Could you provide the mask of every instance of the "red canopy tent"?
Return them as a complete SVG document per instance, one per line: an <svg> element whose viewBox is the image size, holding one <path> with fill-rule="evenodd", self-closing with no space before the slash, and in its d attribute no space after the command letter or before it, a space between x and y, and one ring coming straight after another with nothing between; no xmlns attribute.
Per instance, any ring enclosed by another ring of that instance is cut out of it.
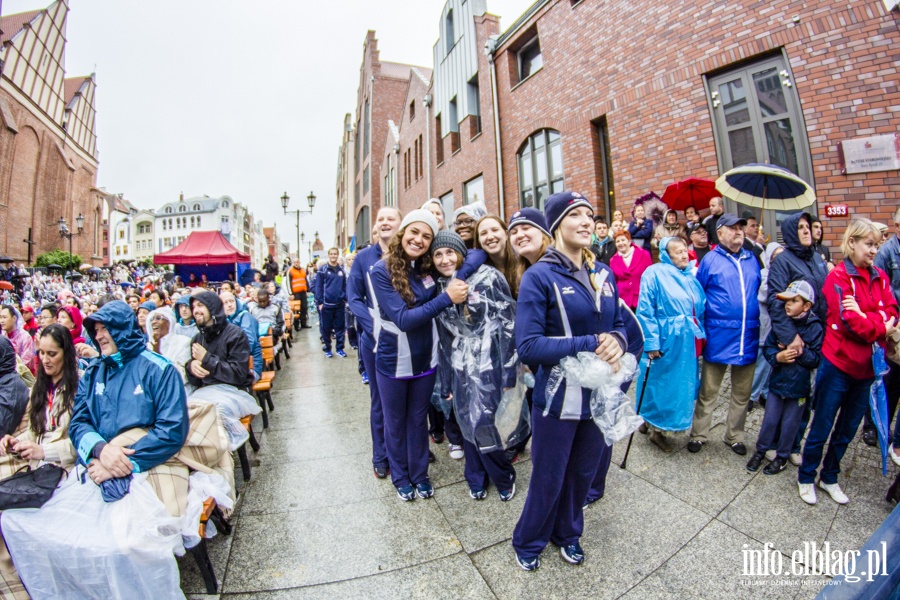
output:
<svg viewBox="0 0 900 600"><path fill-rule="evenodd" d="M236 248L217 231L194 231L185 240L170 250L154 256L154 264L191 265L220 265L250 262L250 256L241 252Z"/></svg>
<svg viewBox="0 0 900 600"><path fill-rule="evenodd" d="M183 281L188 282L192 273L198 278L205 273L209 281L223 281L233 273L236 282L245 270L249 268L250 256L239 251L219 231L194 231L185 240L172 249L154 256L154 263L175 265L175 272Z"/></svg>

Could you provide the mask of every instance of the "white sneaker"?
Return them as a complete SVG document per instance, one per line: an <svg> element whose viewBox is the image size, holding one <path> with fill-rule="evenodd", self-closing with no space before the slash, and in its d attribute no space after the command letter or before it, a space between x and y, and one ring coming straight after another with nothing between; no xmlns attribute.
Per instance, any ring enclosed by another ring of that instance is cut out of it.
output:
<svg viewBox="0 0 900 600"><path fill-rule="evenodd" d="M845 504L849 503L849 499L837 483L833 484L826 484L819 480L818 485L823 490L838 504Z"/></svg>
<svg viewBox="0 0 900 600"><path fill-rule="evenodd" d="M777 451L773 449L774 450L770 450L765 453L765 458L770 461L771 461L775 459L777 454Z"/></svg>
<svg viewBox="0 0 900 600"><path fill-rule="evenodd" d="M817 504L817 498L815 488L813 484L808 484L798 483L799 493L802 500L808 504L813 505Z"/></svg>
<svg viewBox="0 0 900 600"><path fill-rule="evenodd" d="M890 448L889 454L894 464L900 467L900 455L896 454L897 450L897 448L896 448L892 445Z"/></svg>
<svg viewBox="0 0 900 600"><path fill-rule="evenodd" d="M789 456L789 462L795 466L800 467L802 463L802 454L798 453L791 453Z"/></svg>
<svg viewBox="0 0 900 600"><path fill-rule="evenodd" d="M458 460L464 458L464 452L462 446L457 445L449 444L449 455L451 459Z"/></svg>

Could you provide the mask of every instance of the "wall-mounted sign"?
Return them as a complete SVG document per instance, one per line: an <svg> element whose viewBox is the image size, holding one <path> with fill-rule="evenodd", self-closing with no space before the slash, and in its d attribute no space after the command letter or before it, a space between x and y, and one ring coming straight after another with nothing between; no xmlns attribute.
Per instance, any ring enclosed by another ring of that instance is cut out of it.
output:
<svg viewBox="0 0 900 600"><path fill-rule="evenodd" d="M897 133L844 140L838 144L839 155L842 174L847 174L894 170L900 170L900 137Z"/></svg>
<svg viewBox="0 0 900 600"><path fill-rule="evenodd" d="M832 205L825 205L825 216L829 218L836 218L845 217L849 216L849 209L848 205L844 204L836 204Z"/></svg>

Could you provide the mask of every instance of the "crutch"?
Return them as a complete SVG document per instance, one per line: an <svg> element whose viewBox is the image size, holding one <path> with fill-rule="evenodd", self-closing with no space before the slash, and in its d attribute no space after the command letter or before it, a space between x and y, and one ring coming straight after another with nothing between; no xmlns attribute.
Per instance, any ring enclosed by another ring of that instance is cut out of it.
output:
<svg viewBox="0 0 900 600"><path fill-rule="evenodd" d="M653 360L652 358L648 358L648 367L646 371L644 381L641 388L640 396L637 403L636 412L639 416L640 415L642 403L648 382ZM626 467L627 460L634 437L634 431L630 436L629 440L623 460L619 467L624 470Z"/></svg>

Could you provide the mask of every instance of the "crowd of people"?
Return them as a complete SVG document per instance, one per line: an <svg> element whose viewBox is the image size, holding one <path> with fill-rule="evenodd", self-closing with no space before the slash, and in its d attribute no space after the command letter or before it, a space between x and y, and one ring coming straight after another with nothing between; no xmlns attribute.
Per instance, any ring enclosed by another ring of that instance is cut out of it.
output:
<svg viewBox="0 0 900 600"><path fill-rule="evenodd" d="M699 453L711 440L712 415L727 372L731 381L722 441L737 455L749 455L746 470L775 475L796 465L799 497L815 505L817 487L840 505L850 501L838 482L842 456L864 420L863 440L870 445L889 444L890 459L900 466L900 422L889 440L878 440L869 407L873 382L884 375L890 424L900 393L898 302L900 295L900 240L866 218L853 218L842 235L839 263L823 243L823 223L801 211L781 222L781 243L768 240L753 212L727 213L722 198L713 198L708 210L664 211L659 223L637 202L628 221L618 209L608 224L577 191L547 197L543 211L523 207L504 220L477 203L458 208L450 219L436 199L405 215L387 206L375 215L373 244L345 257L334 247L318 263L278 265L271 257L253 283L190 281L190 287L160 273L129 273L118 267L107 277L72 283L35 274L17 302L0 307L0 475L11 475L21 464L53 463L83 475L68 478L41 511L5 511L2 529L12 556L0 556L0 572L9 587L37 585L46 557L35 556L35 548L65 545L83 532L76 526L67 538L45 527L68 514L66 498L84 499L78 488L93 480L98 502L122 501L132 489L150 486L165 508L159 519L183 517L191 471L222 475L226 497L235 498L231 452L240 441L235 422L260 410L246 391L261 373L260 334L281 338L291 299L302 303L295 329L311 328L309 314L316 314L324 356L347 358L346 345L358 350L359 372L369 391L373 475L390 480L402 502L432 498L430 439L462 463L471 500L484 500L492 486L504 503L516 495L516 460L529 443L533 470L523 510L511 538L518 566L529 572L539 568L542 552L551 541L568 564L582 563L583 511L603 497L614 437L598 423L596 391L570 373L571 361L602 364L614 374L637 360L635 412L644 420L639 430L663 452L673 452L685 433L689 453ZM764 409L761 430L751 451L743 436L750 411ZM158 557L161 577L172 577L167 562ZM205 450L184 460L185 450L195 444ZM92 567L108 568L101 552ZM890 370L875 371L882 356Z"/></svg>

